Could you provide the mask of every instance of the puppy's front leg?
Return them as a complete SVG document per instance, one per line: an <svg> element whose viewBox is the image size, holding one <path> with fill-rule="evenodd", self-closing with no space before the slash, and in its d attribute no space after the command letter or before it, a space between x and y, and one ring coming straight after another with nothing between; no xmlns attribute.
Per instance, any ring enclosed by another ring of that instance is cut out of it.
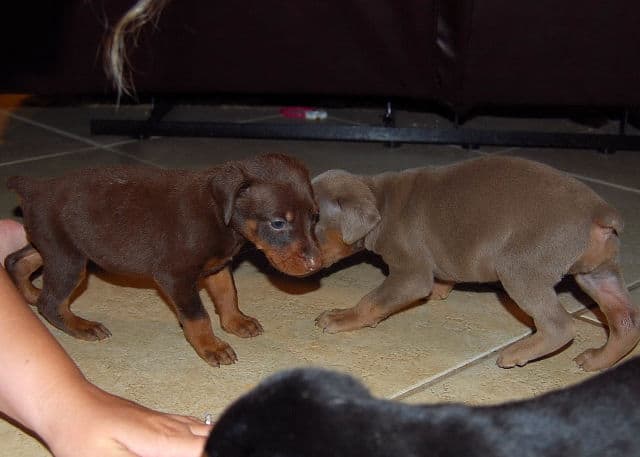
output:
<svg viewBox="0 0 640 457"><path fill-rule="evenodd" d="M414 271L412 273L396 271L390 273L383 283L360 300L356 306L346 309L335 309L323 312L315 320L316 325L326 332L333 333L358 329L364 327L374 327L381 321L393 314L408 307L413 303L429 295L433 286L433 274L429 272L418 274Z"/></svg>
<svg viewBox="0 0 640 457"><path fill-rule="evenodd" d="M186 338L196 351L200 357L213 366L233 364L238 358L229 344L214 335L209 316L202 304L197 288L197 275L176 275L177 277L169 275L164 275L155 278L158 285L171 300L175 308Z"/></svg>
<svg viewBox="0 0 640 457"><path fill-rule="evenodd" d="M455 282L441 280L435 279L433 287L429 296L429 300L445 300L449 295L451 291L455 285Z"/></svg>
<svg viewBox="0 0 640 457"><path fill-rule="evenodd" d="M228 266L222 270L212 275L207 276L203 281L205 286L215 305L216 312L219 316L221 325L224 330L228 332L244 338L256 336L263 332L263 328L257 319L246 315L239 310L237 299L237 293L232 274Z"/></svg>

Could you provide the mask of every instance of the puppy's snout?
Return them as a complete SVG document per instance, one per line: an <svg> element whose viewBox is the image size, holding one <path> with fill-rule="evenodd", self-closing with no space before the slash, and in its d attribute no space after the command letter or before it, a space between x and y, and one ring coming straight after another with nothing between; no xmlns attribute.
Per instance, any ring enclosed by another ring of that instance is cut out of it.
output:
<svg viewBox="0 0 640 457"><path fill-rule="evenodd" d="M312 256L310 257L306 257L305 260L309 271L314 271L320 267L321 266L321 262L318 257L314 257Z"/></svg>
<svg viewBox="0 0 640 457"><path fill-rule="evenodd" d="M304 250L302 254L303 261L309 273L313 272L317 270L322 267L322 262L320 250L316 246L312 246Z"/></svg>

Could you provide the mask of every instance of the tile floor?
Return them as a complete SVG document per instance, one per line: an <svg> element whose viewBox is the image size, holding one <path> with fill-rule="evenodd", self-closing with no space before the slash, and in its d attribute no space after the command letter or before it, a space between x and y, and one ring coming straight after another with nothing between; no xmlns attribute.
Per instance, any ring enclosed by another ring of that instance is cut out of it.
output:
<svg viewBox="0 0 640 457"><path fill-rule="evenodd" d="M108 340L95 343L80 341L49 327L90 379L104 389L158 409L203 417L205 413L219 414L227 404L270 374L287 367L317 365L348 372L362 379L376 395L411 402L464 401L475 405L529 397L580 381L590 376L577 368L571 359L587 348L603 344L607 334L598 313L587 310L591 304L568 280L558 286L562 303L574 314L579 332L574 342L558 354L517 369L503 370L495 365L496 351L530 333L529 321L505 295L490 286L457 287L446 301L428 302L388 319L375 328L337 335L322 334L312 322L323 309L350 306L385 277L379 267L366 256L363 262L351 261L327 274L304 280L287 278L268 267L257 257L240 257L236 263L235 276L242 310L262 321L266 333L248 340L225 334L214 321L214 331L233 345L240 359L236 365L213 369L200 360L185 340L173 314L151 285L98 273L92 274L72 307L80 315L105 323L114 335ZM622 151L610 156L591 151L502 149L490 148L467 150L451 146L405 145L391 150L378 144L187 138L154 138L143 142L122 137L89 135L89 120L93 117L145 117L149 106L123 107L116 113L112 106L90 105L59 107L26 107L14 110L0 109L6 127L0 134L0 217L15 217L16 197L4 189L5 178L13 174L54 175L78 167L141 163L159 167L201 168L217 162L267 151L287 152L304 159L313 174L335 167L365 174L424 165L446 164L489 153L525 156L551 164L582 179L623 212L626 222L621 260L634 300L640 301L640 195L640 154ZM209 119L246 121L277 119L277 108L182 107L169 115L173 120L206 115ZM21 457L48 456L46 449L26 433L5 422L0 422L0 454ZM574 131L587 130L563 120L481 118L474 121L479 128L517 124L516 128L556 128ZM330 121L352 123L375 121L379 113L345 109L329 111ZM400 112L398 118L400 125L437 125L443 121L432 115ZM212 304L203 291L202 296L212 315Z"/></svg>

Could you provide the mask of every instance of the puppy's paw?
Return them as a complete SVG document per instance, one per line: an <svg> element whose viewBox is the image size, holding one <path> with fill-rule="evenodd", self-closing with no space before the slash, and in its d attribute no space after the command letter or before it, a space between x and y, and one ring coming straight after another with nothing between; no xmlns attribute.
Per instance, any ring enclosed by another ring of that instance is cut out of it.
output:
<svg viewBox="0 0 640 457"><path fill-rule="evenodd" d="M198 351L199 355L210 365L214 367L218 367L221 365L229 365L235 363L237 360L237 355L231 346L225 342L220 340L220 342L214 346L210 346L202 348Z"/></svg>
<svg viewBox="0 0 640 457"><path fill-rule="evenodd" d="M603 360L602 353L601 349L588 349L576 357L574 360L579 367L588 372L601 370L609 367L613 364L608 360Z"/></svg>
<svg viewBox="0 0 640 457"><path fill-rule="evenodd" d="M69 325L65 331L76 338L89 341L96 341L103 340L111 336L111 332L105 326L100 323L77 318L77 320L74 320L73 325Z"/></svg>
<svg viewBox="0 0 640 457"><path fill-rule="evenodd" d="M433 285L432 290L429 296L429 300L445 300L449 295L453 288L455 284L451 282L442 282L436 280Z"/></svg>
<svg viewBox="0 0 640 457"><path fill-rule="evenodd" d="M516 366L523 366L527 364L528 360L518 355L517 351L509 351L509 347L501 351L496 361L497 366L507 369L512 368Z"/></svg>
<svg viewBox="0 0 640 457"><path fill-rule="evenodd" d="M335 309L323 312L315 320L315 325L322 329L324 332L331 333L353 330L368 326L373 327L378 323L376 322L363 322L359 313L352 308L346 309Z"/></svg>
<svg viewBox="0 0 640 457"><path fill-rule="evenodd" d="M263 333L263 328L257 319L243 314L237 314L221 322L222 328L227 332L243 338L254 337Z"/></svg>

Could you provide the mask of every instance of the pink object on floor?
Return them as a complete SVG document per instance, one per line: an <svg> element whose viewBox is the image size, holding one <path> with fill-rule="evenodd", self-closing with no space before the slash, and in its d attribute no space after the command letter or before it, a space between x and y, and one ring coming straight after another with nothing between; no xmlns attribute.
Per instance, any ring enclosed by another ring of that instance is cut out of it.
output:
<svg viewBox="0 0 640 457"><path fill-rule="evenodd" d="M315 120L323 120L327 118L327 112L316 108L297 106L290 106L286 107L282 107L279 111L282 116L286 118L300 119Z"/></svg>

